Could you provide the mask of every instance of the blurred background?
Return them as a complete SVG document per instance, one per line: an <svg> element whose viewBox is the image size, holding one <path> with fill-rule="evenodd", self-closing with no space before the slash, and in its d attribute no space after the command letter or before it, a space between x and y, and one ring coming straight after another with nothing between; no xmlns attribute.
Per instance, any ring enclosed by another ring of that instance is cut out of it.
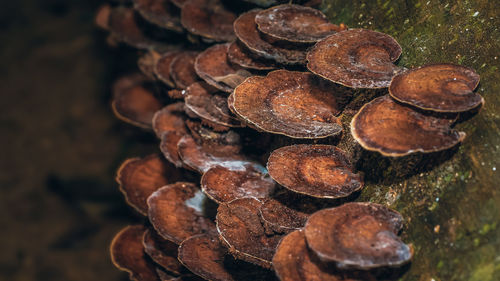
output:
<svg viewBox="0 0 500 281"><path fill-rule="evenodd" d="M136 71L137 51L124 47L113 49L106 46L106 33L94 27L94 14L102 0L20 0L3 2L0 9L0 227L0 280L13 281L36 280L128 280L127 274L114 269L107 252L112 238L124 225L143 220L125 202L114 181L115 170L124 159L157 151L157 141L154 136L119 121L112 114L110 104L112 82L122 74ZM482 76L478 91L487 101L480 113L457 127L469 135L454 157L428 173L390 183L369 182L359 199L385 204L401 212L408 221L402 238L415 245L415 258L402 280L435 281L456 280L491 281L500 280L500 92L500 6L497 1L485 0L452 1L434 0L406 0L364 1L328 0L323 3L324 12L332 19L344 22L350 27L363 27L385 32L395 37L404 49L399 65L411 67L433 62L448 62L471 66Z"/></svg>

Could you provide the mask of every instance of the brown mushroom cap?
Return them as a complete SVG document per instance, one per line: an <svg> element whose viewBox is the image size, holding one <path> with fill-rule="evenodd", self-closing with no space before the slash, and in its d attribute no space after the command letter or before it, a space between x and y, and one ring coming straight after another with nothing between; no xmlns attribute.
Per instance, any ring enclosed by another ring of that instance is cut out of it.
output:
<svg viewBox="0 0 500 281"><path fill-rule="evenodd" d="M175 131L186 135L187 131L185 125L184 103L178 102L167 105L160 110L155 113L152 122L153 129L158 137L161 137L165 132L170 131Z"/></svg>
<svg viewBox="0 0 500 281"><path fill-rule="evenodd" d="M149 79L153 80L156 79L154 71L154 68L156 63L161 56L162 55L157 52L152 50L152 51L147 52L141 56L139 58L137 62L138 67L143 74Z"/></svg>
<svg viewBox="0 0 500 281"><path fill-rule="evenodd" d="M221 243L216 236L213 236L205 234L191 236L179 245L178 256L179 261L191 271L207 280L212 280L229 281L234 280L233 276L225 269L223 263L227 250Z"/></svg>
<svg viewBox="0 0 500 281"><path fill-rule="evenodd" d="M334 87L330 82L317 78L312 73L281 70L271 72L265 77L254 76L247 79L234 90L232 100L234 109L239 116L260 130L277 134L282 134L294 138L322 138L339 134L343 130L340 122L336 117L341 111L341 106Z"/></svg>
<svg viewBox="0 0 500 281"><path fill-rule="evenodd" d="M217 165L230 165L234 161L239 161L245 159L239 152L240 147L236 145L225 143L212 143L198 144L191 136L187 135L182 137L177 146L179 155L184 164L193 169L202 173Z"/></svg>
<svg viewBox="0 0 500 281"><path fill-rule="evenodd" d="M267 268L271 268L271 261L277 245L281 239L283 235L273 233L271 234L267 233L259 218L259 209L262 202L255 198L241 198L219 205L216 219L217 229L220 235L221 241L229 248L229 252L236 258L260 265Z"/></svg>
<svg viewBox="0 0 500 281"><path fill-rule="evenodd" d="M401 241L397 234L402 228L402 216L397 212L379 204L354 202L345 204L336 208L324 209L311 215L305 226L305 236L309 247L322 261L335 261L339 268L352 268L367 269L384 266L397 266L408 262L412 256L412 248Z"/></svg>
<svg viewBox="0 0 500 281"><path fill-rule="evenodd" d="M172 51L164 54L158 59L154 67L154 72L158 78L159 79L168 86L172 88L176 87L175 83L172 79L170 71L170 66L173 60L180 52L176 51Z"/></svg>
<svg viewBox="0 0 500 281"><path fill-rule="evenodd" d="M341 149L330 145L316 145L300 144L280 148L272 152L268 160L267 166L270 176L281 185L295 192L321 198L332 198L330 199L345 197L361 189L363 185L363 181L361 176L352 172L352 166L348 158Z"/></svg>
<svg viewBox="0 0 500 281"><path fill-rule="evenodd" d="M401 53L401 48L394 38L386 34L364 29L349 29L333 34L319 42L308 52L307 57L308 62L307 66L310 71L324 78L348 87L357 88L383 88L388 87L393 76L397 74L401 69L393 64L399 57Z"/></svg>
<svg viewBox="0 0 500 281"><path fill-rule="evenodd" d="M201 189L209 197L218 203L228 202L238 198L249 197L264 198L269 197L270 193L274 190L275 184L268 174L266 169L257 163L246 161L232 161L223 166L215 166L206 171L203 175L201 181ZM226 165L230 163L232 165Z"/></svg>
<svg viewBox="0 0 500 281"><path fill-rule="evenodd" d="M199 54L194 64L195 70L199 77L206 81L209 84L222 91L230 93L238 85L251 75L251 73L236 65L232 65L228 60L228 52L229 44L219 44L208 48Z"/></svg>
<svg viewBox="0 0 500 281"><path fill-rule="evenodd" d="M454 120L447 117L438 117L415 111L410 107L399 104L387 95L379 97L364 105L351 121L351 132L356 141L365 149L379 152L385 156L403 156L411 153L420 152L426 153L440 151L453 147L465 138L465 133L451 129L450 126Z"/></svg>
<svg viewBox="0 0 500 281"><path fill-rule="evenodd" d="M174 184L167 185L159 189L150 196L147 201L149 207L148 212L148 216L151 223L159 234L164 238L178 244L187 238L193 235L209 232L214 230L214 223L206 217L207 210L204 210L204 201L206 197L194 184L185 182L178 182Z"/></svg>
<svg viewBox="0 0 500 281"><path fill-rule="evenodd" d="M143 235L146 228L141 225L134 225L132 226L128 226L115 235L110 246L111 259L114 265L120 270L128 272L131 280L140 281L158 281L158 276L156 272L154 263L148 259L144 251L142 240Z"/></svg>
<svg viewBox="0 0 500 281"><path fill-rule="evenodd" d="M148 208L147 203L147 198L155 191L161 187L179 180L182 178L181 171L168 162L164 161L160 155L154 154L141 158L131 158L122 163L117 172L116 181L119 183L121 192L125 195L127 203L133 207L139 212L144 215L147 215Z"/></svg>
<svg viewBox="0 0 500 281"><path fill-rule="evenodd" d="M274 270L281 281L335 281L376 280L369 272L363 273L338 271L335 267L320 263L314 255L308 248L306 242L303 230L297 230L290 233L282 239L278 246L272 261Z"/></svg>
<svg viewBox="0 0 500 281"><path fill-rule="evenodd" d="M177 87L183 89L187 87L193 83L199 80L199 78L196 73L194 67L194 63L196 58L198 54L197 52L185 51L187 52L182 52L177 55L173 59L170 64L170 75L172 79Z"/></svg>
<svg viewBox="0 0 500 281"><path fill-rule="evenodd" d="M398 101L424 109L440 112L460 112L467 111L476 107L484 102L484 99L478 94L472 91L478 86L480 78L478 74L472 69L464 66L449 64L431 64L412 69L394 77L390 85L389 90L390 95Z"/></svg>
<svg viewBox="0 0 500 281"><path fill-rule="evenodd" d="M188 31L192 33L214 41L230 41L235 39L233 28L233 23L236 18L236 14L226 9L220 0L189 0L184 3L181 12L181 23Z"/></svg>
<svg viewBox="0 0 500 281"><path fill-rule="evenodd" d="M152 229L147 229L144 233L143 237L143 241L144 249L145 253L149 255L152 260L165 269L174 274L179 275L187 272L186 268L179 262L177 258L178 252L178 245L168 240L166 240L159 235Z"/></svg>
<svg viewBox="0 0 500 281"><path fill-rule="evenodd" d="M275 39L299 43L314 43L330 35L342 30L339 26L332 24L322 12L316 9L293 4L282 4L259 12L255 17L255 21L258 26L259 31Z"/></svg>
<svg viewBox="0 0 500 281"><path fill-rule="evenodd" d="M240 15L234 22L234 31L239 40L252 52L263 58L275 60L276 62L284 64L297 64L301 65L305 64L306 54L304 50L295 48L286 48L272 44L262 39L255 22L255 17L260 10L255 9Z"/></svg>
<svg viewBox="0 0 500 281"><path fill-rule="evenodd" d="M113 85L113 95L112 108L114 113L119 119L136 126L143 128L150 129L152 125L152 120L153 116L162 106L161 102L156 98L149 86L147 79L141 75L129 75L121 78Z"/></svg>
<svg viewBox="0 0 500 281"><path fill-rule="evenodd" d="M185 106L202 119L216 124L228 127L241 127L242 125L240 121L230 112L227 103L227 95L225 95L216 89L203 82L196 82L189 86L185 91Z"/></svg>
<svg viewBox="0 0 500 281"><path fill-rule="evenodd" d="M179 11L177 7L173 6L169 0L134 0L134 7L139 13L143 18L150 22L163 28L177 32L182 32L183 29L180 23Z"/></svg>
<svg viewBox="0 0 500 281"><path fill-rule="evenodd" d="M227 52L227 56L230 62L240 66L247 69L262 70L272 70L278 68L278 65L272 60L261 58L255 58L246 47L242 46L242 42L241 44L238 40L232 42L229 47Z"/></svg>
<svg viewBox="0 0 500 281"><path fill-rule="evenodd" d="M133 9L121 6L112 9L109 16L108 26L110 31L114 34L115 38L133 47L140 49L146 49L165 50L169 48L168 44L162 43L147 36L138 23L137 15Z"/></svg>
<svg viewBox="0 0 500 281"><path fill-rule="evenodd" d="M160 149L166 159L177 167L183 167L183 163L178 153L178 144L182 137L186 135L185 133L181 133L176 131L166 131L161 137Z"/></svg>

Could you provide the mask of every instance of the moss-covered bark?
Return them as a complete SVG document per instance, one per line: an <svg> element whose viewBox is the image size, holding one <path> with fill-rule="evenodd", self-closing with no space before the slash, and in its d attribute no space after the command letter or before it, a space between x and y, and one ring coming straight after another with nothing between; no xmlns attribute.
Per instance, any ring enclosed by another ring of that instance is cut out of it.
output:
<svg viewBox="0 0 500 281"><path fill-rule="evenodd" d="M435 62L446 62L462 64L474 68L482 77L477 91L487 100L480 112L467 121L458 124L457 128L467 133L467 138L454 154L446 160L439 161L428 171L420 172L418 167L413 167L419 172L412 176L397 177L392 166L383 167L382 173L370 178L359 200L384 203L400 211L408 219L403 235L405 241L413 243L415 250L414 259L408 270L401 276L401 280L500 280L500 83L500 6L497 1L479 0L452 1L424 0L382 0L366 1L324 0L322 8L334 23L344 22L350 27L361 27L388 33L401 43L403 52L398 64L409 68ZM372 155L379 162L385 159Z"/></svg>

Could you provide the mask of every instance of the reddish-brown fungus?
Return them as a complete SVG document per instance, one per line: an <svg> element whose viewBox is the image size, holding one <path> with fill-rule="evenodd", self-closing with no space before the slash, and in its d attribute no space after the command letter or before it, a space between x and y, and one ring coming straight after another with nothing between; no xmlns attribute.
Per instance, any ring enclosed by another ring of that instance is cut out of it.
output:
<svg viewBox="0 0 500 281"><path fill-rule="evenodd" d="M232 161L223 166L218 165L211 168L204 173L201 180L201 189L209 197L219 203L228 202L238 198L249 197L264 198L269 197L270 193L274 190L275 184L268 174L265 168L258 164L253 162L243 161Z"/></svg>
<svg viewBox="0 0 500 281"><path fill-rule="evenodd" d="M393 64L399 57L401 53L401 48L394 38L386 34L364 29L351 29L339 32L329 36L319 42L308 52L307 57L308 62L307 66L310 71L324 78L348 87L357 88L383 88L388 87L393 76L402 70Z"/></svg>
<svg viewBox="0 0 500 281"><path fill-rule="evenodd" d="M207 210L205 210L204 201L206 197L195 184L184 182L178 182L174 184L167 185L159 189L150 196L147 201L149 207L148 212L148 216L151 223L159 234L164 238L177 244L179 244L187 238L193 235L209 232L214 230L214 224L210 219L206 217Z"/></svg>
<svg viewBox="0 0 500 281"><path fill-rule="evenodd" d="M271 260L274 254L276 247L283 235L272 233L267 233L261 222L259 215L259 209L262 204L262 202L255 198L241 198L219 205L216 219L217 227L221 240L229 249L229 251L235 258L244 260L267 268L271 268Z"/></svg>
<svg viewBox="0 0 500 281"><path fill-rule="evenodd" d="M227 96L216 89L203 82L196 82L189 86L185 91L185 106L200 118L209 122L228 127L241 127L242 125L240 121L230 112L227 103Z"/></svg>
<svg viewBox="0 0 500 281"><path fill-rule="evenodd" d="M464 66L449 64L432 64L409 70L394 77L390 84L389 91L391 97L403 103L412 105L422 109L440 112L461 112L470 110L484 103L484 99L478 94L472 91L478 86L480 78L478 74L472 69Z"/></svg>
<svg viewBox="0 0 500 281"><path fill-rule="evenodd" d="M177 32L182 32L183 29L180 23L180 18L179 11L177 7L173 6L169 0L134 0L134 7L139 13L143 18L150 22L163 28Z"/></svg>
<svg viewBox="0 0 500 281"><path fill-rule="evenodd" d="M170 64L169 74L177 88L184 89L193 83L199 80L194 68L194 63L198 53L190 51L180 53L173 58Z"/></svg>
<svg viewBox="0 0 500 281"><path fill-rule="evenodd" d="M262 39L255 22L255 17L260 10L252 10L239 16L234 22L234 31L239 40L252 52L260 57L274 60L279 63L292 65L297 64L301 65L305 64L306 54L305 50L302 48L285 48L281 46L275 45Z"/></svg>
<svg viewBox="0 0 500 281"><path fill-rule="evenodd" d="M176 51L172 51L164 54L158 59L154 67L154 72L160 81L161 81L171 88L175 88L176 86L171 76L170 70L170 66L173 60L180 52Z"/></svg>
<svg viewBox="0 0 500 281"><path fill-rule="evenodd" d="M143 158L131 158L122 163L117 172L116 181L120 184L120 189L129 204L142 214L147 215L148 208L147 203L147 199L154 191L167 184L172 183L181 179L181 171L177 169L171 164L165 161L160 155L153 154Z"/></svg>
<svg viewBox="0 0 500 281"><path fill-rule="evenodd" d="M143 74L149 79L153 80L156 79L154 71L154 68L158 60L161 56L162 55L157 52L152 50L152 51L147 52L141 56L139 58L137 62L138 67Z"/></svg>
<svg viewBox="0 0 500 281"><path fill-rule="evenodd" d="M222 91L230 93L237 86L252 74L237 65L230 64L228 57L228 53L229 43L224 44L219 44L208 48L204 51L200 53L196 59L194 66L196 72L200 78L201 78L211 85Z"/></svg>
<svg viewBox="0 0 500 281"><path fill-rule="evenodd" d="M244 45L237 40L232 42L229 47L227 52L227 56L230 62L240 66L247 69L260 70L272 70L278 68L278 65L272 60L261 58L257 58L251 54L251 53Z"/></svg>
<svg viewBox="0 0 500 281"><path fill-rule="evenodd" d="M118 118L128 123L144 128L150 129L152 126L152 120L153 116L162 106L161 102L156 98L149 86L148 81L143 75L130 75L121 78L113 85L113 96L112 107L113 111Z"/></svg>
<svg viewBox="0 0 500 281"><path fill-rule="evenodd" d="M307 72L298 72L283 70L277 70L269 73L266 77L253 76L247 79L234 90L230 105L239 116L253 126L261 130L277 134L282 134L294 138L322 138L337 135L342 131L341 123L336 117L342 110L341 97L339 98L338 88L327 81L318 78Z"/></svg>
<svg viewBox="0 0 500 281"><path fill-rule="evenodd" d="M385 266L398 266L410 261L413 252L412 248L401 241L397 234L401 229L403 220L400 214L382 205L371 203L354 202L345 204L339 207L321 210L310 216L305 227L305 236L309 247L322 261L334 261L339 268L350 268L367 269Z"/></svg>
<svg viewBox="0 0 500 281"><path fill-rule="evenodd" d="M182 137L187 134L174 131L168 131L163 133L161 137L160 149L166 159L172 163L177 167L183 167L183 163L179 155L178 150L178 144Z"/></svg>
<svg viewBox="0 0 500 281"><path fill-rule="evenodd" d="M171 131L175 131L179 133L186 134L187 132L185 124L184 103L178 102L167 105L160 110L156 112L152 120L152 125L156 135L160 137L166 132Z"/></svg>
<svg viewBox="0 0 500 281"><path fill-rule="evenodd" d="M188 272L179 261L177 260L178 251L178 245L168 240L166 240L159 235L152 229L147 229L144 234L143 239L144 251L149 255L152 260L165 269L169 272L178 275Z"/></svg>
<svg viewBox="0 0 500 281"><path fill-rule="evenodd" d="M314 145L300 144L280 148L272 152L268 160L267 166L270 176L281 185L288 189L298 193L321 198L332 198L330 199L345 197L361 189L363 185L363 181L360 175L353 173L353 168L348 158L343 151L334 146L328 145Z"/></svg>
<svg viewBox="0 0 500 281"><path fill-rule="evenodd" d="M455 146L465 138L465 133L454 130L449 128L455 119L451 119L447 116L439 117L424 113L418 112L407 106L401 105L387 95L375 99L369 103L365 104L354 117L351 122L351 132L355 140L364 148L368 150L380 152L383 156L402 156L417 152L434 152L444 150Z"/></svg>
<svg viewBox="0 0 500 281"><path fill-rule="evenodd" d="M120 270L128 272L131 280L138 281L157 281L158 279L154 263L148 259L144 251L142 240L143 235L146 229L143 225L134 225L133 226L129 226L123 229L114 237L110 247L111 259L114 265Z"/></svg>
<svg viewBox="0 0 500 281"><path fill-rule="evenodd" d="M354 281L356 280L373 281L377 280L367 272L362 273L350 271L340 271L331 265L321 263L308 248L305 238L303 230L296 230L285 236L278 246L272 261L274 270L281 281Z"/></svg>
<svg viewBox="0 0 500 281"><path fill-rule="evenodd" d="M285 4L283 5L275 6L259 12L255 17L255 21L258 26L259 31L277 40L283 40L296 43L314 43L330 35L345 29L345 25L342 25L342 28L329 22L326 16L320 11L316 9L293 4Z"/></svg>
<svg viewBox="0 0 500 281"><path fill-rule="evenodd" d="M223 3L219 0L189 0L182 6L181 15L181 23L188 31L194 34L199 35L211 41L215 41L219 42L224 41L232 41L235 37L233 29L233 22L236 18L236 14L235 14L224 7Z"/></svg>

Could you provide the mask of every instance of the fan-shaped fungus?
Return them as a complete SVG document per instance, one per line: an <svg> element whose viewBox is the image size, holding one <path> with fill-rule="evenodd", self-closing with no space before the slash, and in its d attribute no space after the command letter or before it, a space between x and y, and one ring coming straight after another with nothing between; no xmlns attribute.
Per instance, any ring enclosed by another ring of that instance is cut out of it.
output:
<svg viewBox="0 0 500 281"><path fill-rule="evenodd" d="M188 31L194 34L199 35L211 41L232 41L235 37L232 25L234 20L236 19L236 15L224 7L223 3L219 0L188 0L182 5L181 16L181 23Z"/></svg>
<svg viewBox="0 0 500 281"><path fill-rule="evenodd" d="M260 57L274 60L279 63L286 64L297 64L301 65L305 64L305 59L306 55L304 49L290 48L286 48L276 45L274 45L262 39L255 22L255 17L260 10L253 10L240 15L234 22L234 31L239 40L252 52Z"/></svg>
<svg viewBox="0 0 500 281"><path fill-rule="evenodd" d="M147 199L154 191L167 184L172 183L181 179L181 171L177 169L172 165L164 160L160 155L152 154L142 159L138 158L132 158L125 161L118 170L116 180L120 184L120 189L129 204L142 214L147 215L148 208L147 203Z"/></svg>
<svg viewBox="0 0 500 281"><path fill-rule="evenodd" d="M277 134L282 134L294 138L322 138L339 134L342 130L342 126L336 116L342 111L339 102L338 94L332 91L331 83L316 77L310 73L281 70L271 72L265 77L254 76L247 79L234 90L231 104L237 115L253 126L261 130Z"/></svg>
<svg viewBox="0 0 500 281"><path fill-rule="evenodd" d="M143 18L150 22L163 28L177 32L182 32L183 29L180 23L179 11L178 8L174 7L169 0L134 0L134 7L139 13Z"/></svg>
<svg viewBox="0 0 500 281"><path fill-rule="evenodd" d="M228 53L229 44L219 44L208 48L199 54L194 64L195 70L199 77L206 81L209 84L224 92L232 92L235 87L240 84L243 80L252 74L236 65L229 64Z"/></svg>
<svg viewBox="0 0 500 281"><path fill-rule="evenodd" d="M277 245L281 239L283 235L273 233L271 234L267 233L260 220L259 215L259 209L262 204L262 202L255 198L241 198L219 205L216 218L217 228L223 243L229 248L229 252L236 258L260 265L267 268L271 268L271 261Z"/></svg>
<svg viewBox="0 0 500 281"><path fill-rule="evenodd" d="M243 161L232 161L223 166L218 165L211 168L204 173L201 180L201 188L208 197L219 203L228 202L238 198L249 197L264 198L269 196L274 189L275 184L269 176L265 168L258 164L253 162Z"/></svg>
<svg viewBox="0 0 500 281"><path fill-rule="evenodd" d="M326 16L320 11L316 9L293 4L286 4L275 6L259 12L255 17L255 21L258 26L259 31L277 40L283 40L296 43L314 43L336 32L346 29L345 25L338 26L329 22Z"/></svg>
<svg viewBox="0 0 500 281"><path fill-rule="evenodd" d="M144 251L142 240L143 235L146 228L141 225L133 225L125 228L115 235L110 247L111 258L114 265L120 270L128 272L131 280L140 281L157 281L158 279L154 263L148 259Z"/></svg>
<svg viewBox="0 0 500 281"><path fill-rule="evenodd" d="M113 86L113 96L112 107L113 111L118 118L126 122L139 127L150 129L152 125L152 121L153 115L163 106L148 86L149 81L142 75L134 75L121 77Z"/></svg>
<svg viewBox="0 0 500 281"><path fill-rule="evenodd" d="M140 70L148 79L152 80L156 79L154 72L154 67L156 63L161 56L158 52L152 50L152 51L147 52L138 58L137 65Z"/></svg>
<svg viewBox="0 0 500 281"><path fill-rule="evenodd" d="M321 198L336 198L345 197L361 189L363 185L362 179L359 175L352 172L352 165L342 150L330 145L311 145L304 144L300 145L294 145L280 148L272 152L268 160L267 166L271 177L281 185L290 190L299 193Z"/></svg>
<svg viewBox="0 0 500 281"><path fill-rule="evenodd" d="M309 217L305 227L305 236L309 247L322 261L335 261L339 268L350 268L367 269L384 266L396 266L406 263L411 259L413 251L411 247L402 242L397 234L401 229L403 220L400 214L382 205L371 203L354 202L345 204L340 207L320 210Z"/></svg>
<svg viewBox="0 0 500 281"><path fill-rule="evenodd" d="M319 42L308 52L307 57L308 62L307 66L310 71L324 78L348 87L357 88L381 88L388 87L393 76L397 74L401 69L393 64L399 57L401 53L401 48L394 38L386 34L364 29L351 29L339 32L329 36Z"/></svg>
<svg viewBox="0 0 500 281"><path fill-rule="evenodd" d="M185 124L184 103L178 102L167 105L160 110L155 113L152 122L153 129L158 137L161 137L165 132L170 131L175 131L184 134L188 133L187 132Z"/></svg>
<svg viewBox="0 0 500 281"><path fill-rule="evenodd" d="M420 152L434 152L444 150L453 147L465 138L465 133L451 129L450 126L454 120L447 117L438 117L415 111L410 107L399 104L386 95L375 99L369 103L365 104L354 117L351 122L351 132L355 140L364 148L368 150L380 152L383 156L403 156L411 153Z"/></svg>
<svg viewBox="0 0 500 281"><path fill-rule="evenodd" d="M403 103L412 105L422 109L440 112L460 112L472 109L484 102L484 99L478 94L472 91L477 87L480 77L473 69L459 65L445 64L431 64L407 71L394 77L390 85L389 90L391 97Z"/></svg>
<svg viewBox="0 0 500 281"><path fill-rule="evenodd" d="M249 53L251 52L238 41L233 41L235 42L231 43L228 49L227 56L230 62L240 66L247 69L260 70L272 70L278 68L278 65L272 60L261 58L256 58Z"/></svg>
<svg viewBox="0 0 500 281"><path fill-rule="evenodd" d="M143 236L143 241L144 249L145 253L149 255L154 262L161 266L165 269L174 274L179 275L185 273L187 270L183 266L177 259L178 251L178 245L168 240L166 240L159 235L152 229L147 229Z"/></svg>
<svg viewBox="0 0 500 281"><path fill-rule="evenodd" d="M278 246L272 261L274 270L281 281L353 281L357 280L372 281L377 280L368 273L348 272L338 271L335 267L320 263L311 251L308 249L303 230L296 230L285 236Z"/></svg>
<svg viewBox="0 0 500 281"><path fill-rule="evenodd" d="M174 131L168 131L163 133L161 137L160 149L166 159L177 167L183 167L183 163L179 155L178 150L178 142L187 134Z"/></svg>
<svg viewBox="0 0 500 281"><path fill-rule="evenodd" d="M187 238L193 235L209 232L214 230L214 225L212 221L206 217L206 210L204 210L204 201L206 197L194 184L185 182L178 182L174 184L167 185L159 189L148 198L147 203L149 207L148 212L148 216L151 223L159 234L164 238L178 244Z"/></svg>
<svg viewBox="0 0 500 281"><path fill-rule="evenodd" d="M193 83L199 80L194 68L194 62L198 54L197 52L186 51L180 53L173 58L170 64L169 74L177 88L184 89Z"/></svg>
<svg viewBox="0 0 500 281"><path fill-rule="evenodd" d="M154 72L159 80L161 81L171 88L175 88L176 86L173 80L172 79L170 71L170 66L175 57L181 52L176 51L172 51L164 54L158 59L154 67Z"/></svg>
<svg viewBox="0 0 500 281"><path fill-rule="evenodd" d="M185 106L203 120L209 121L209 122L228 127L242 127L241 123L229 110L227 103L227 97L219 91L203 82L196 82L189 86L185 91Z"/></svg>

